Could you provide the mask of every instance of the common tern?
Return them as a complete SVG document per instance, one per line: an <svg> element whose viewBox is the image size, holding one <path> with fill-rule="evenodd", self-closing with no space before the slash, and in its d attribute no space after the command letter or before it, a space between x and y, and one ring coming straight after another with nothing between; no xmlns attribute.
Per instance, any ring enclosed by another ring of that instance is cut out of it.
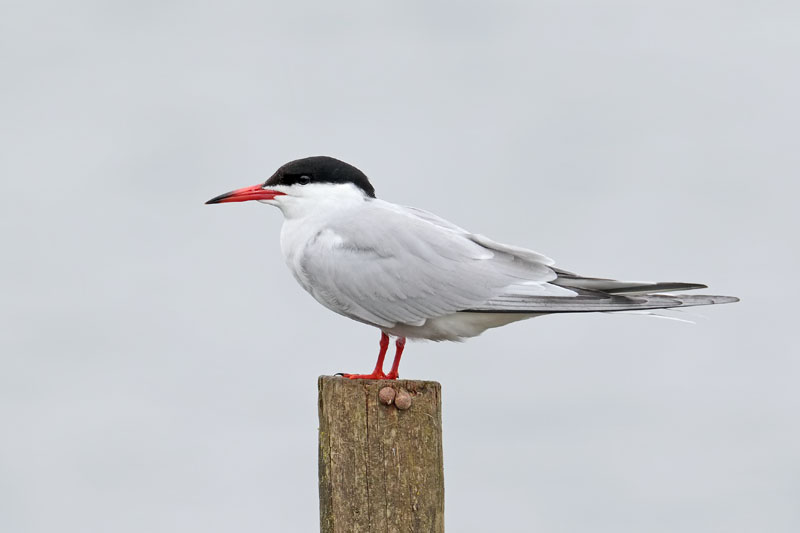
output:
<svg viewBox="0 0 800 533"><path fill-rule="evenodd" d="M294 160L282 166L264 183L221 194L205 203L212 204L254 200L278 207L285 217L280 236L281 249L288 268L300 285L325 307L341 315L375 327L381 331L380 349L376 365L371 374L342 374L350 379L396 379L406 339L418 339L458 341L479 335L487 329L546 314L563 313L641 311L736 302L736 297L700 295L664 295L659 293L707 287L697 283L624 281L583 276L554 267L553 259L521 247L504 244L465 230L429 212L380 200L366 175L352 165L331 157L317 156ZM396 337L396 353L389 373L383 373L383 364L391 336Z"/></svg>

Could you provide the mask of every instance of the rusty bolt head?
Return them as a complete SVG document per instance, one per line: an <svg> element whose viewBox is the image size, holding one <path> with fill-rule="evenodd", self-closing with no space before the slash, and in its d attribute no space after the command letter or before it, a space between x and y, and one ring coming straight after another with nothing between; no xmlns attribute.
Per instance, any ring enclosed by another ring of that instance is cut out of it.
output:
<svg viewBox="0 0 800 533"><path fill-rule="evenodd" d="M380 389L379 394L379 401L387 406L392 404L395 399L396 393L392 387L388 386Z"/></svg>
<svg viewBox="0 0 800 533"><path fill-rule="evenodd" d="M397 408L401 410L406 410L410 408L412 403L412 399L410 394L405 390L401 389L401 390L397 392L394 402Z"/></svg>

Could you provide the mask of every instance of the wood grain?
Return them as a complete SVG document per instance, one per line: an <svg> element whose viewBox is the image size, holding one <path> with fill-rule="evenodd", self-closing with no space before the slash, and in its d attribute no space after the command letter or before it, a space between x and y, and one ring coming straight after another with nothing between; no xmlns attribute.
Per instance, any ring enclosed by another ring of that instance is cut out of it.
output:
<svg viewBox="0 0 800 533"><path fill-rule="evenodd" d="M442 533L444 529L444 492L441 417L441 386L437 382L402 380L394 381L350 380L339 377L321 376L318 381L319 399L319 479L321 531L325 533L421 532ZM379 400L379 391L385 387L393 387L398 395L405 391L411 396L411 407L405 410L398 409L394 404L384 405Z"/></svg>

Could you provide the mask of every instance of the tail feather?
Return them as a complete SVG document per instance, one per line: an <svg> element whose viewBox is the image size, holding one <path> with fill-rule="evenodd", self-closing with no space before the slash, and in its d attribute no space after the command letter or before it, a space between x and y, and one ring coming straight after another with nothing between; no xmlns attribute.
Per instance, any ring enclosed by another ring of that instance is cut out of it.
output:
<svg viewBox="0 0 800 533"><path fill-rule="evenodd" d="M632 296L624 296L581 291L578 297L516 297L511 295L497 297L474 309L468 309L471 312L540 313L562 313L607 312L664 309L739 302L737 297L708 295L677 295L671 296L655 294L647 294Z"/></svg>
<svg viewBox="0 0 800 533"><path fill-rule="evenodd" d="M702 295L666 295L658 293L708 288L705 284L677 282L657 282L623 281L610 279L586 277L566 271L554 268L557 278L549 283L571 291L570 296L550 295L546 296L528 291L520 291L518 286L510 287L508 292L496 296L476 307L464 312L541 314L558 313L608 312L624 312L647 311L738 302L738 298L730 296Z"/></svg>

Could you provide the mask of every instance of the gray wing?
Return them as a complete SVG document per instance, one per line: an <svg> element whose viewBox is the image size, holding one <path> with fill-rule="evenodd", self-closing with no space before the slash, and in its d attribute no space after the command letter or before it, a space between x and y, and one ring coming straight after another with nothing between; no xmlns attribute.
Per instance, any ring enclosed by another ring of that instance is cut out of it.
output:
<svg viewBox="0 0 800 533"><path fill-rule="evenodd" d="M552 284L572 290L572 295L535 295L521 294L512 290L498 295L467 311L486 312L504 312L517 313L522 312L541 313L617 311L657 309L737 302L738 298L729 296L689 295L667 296L656 293L708 288L704 284L680 282L627 281L583 276L557 268L551 267L557 278L549 280ZM481 235L473 234L468 238L490 249L514 254L549 266L554 264L552 259L527 249L498 243ZM410 213L433 223L467 235L467 231L429 212L411 207L405 207Z"/></svg>
<svg viewBox="0 0 800 533"><path fill-rule="evenodd" d="M672 308L736 302L738 298L726 296L694 295L664 296L656 293L707 288L705 284L677 282L626 281L583 276L553 267L554 261L547 257L527 249L495 242L485 236L473 234L429 212L411 207L403 207L410 213L422 219L465 235L470 239L492 250L505 252L534 262L550 266L557 278L548 280L552 284L571 290L570 294L528 294L512 288L497 295L466 311L482 312L541 313L602 312Z"/></svg>
<svg viewBox="0 0 800 533"><path fill-rule="evenodd" d="M537 253L500 244L478 235L471 234L433 215L419 216L420 211L404 208L375 199L356 212L346 211L327 225L308 246L301 261L303 272L311 282L311 293L327 307L352 318L384 327L391 327L397 324L422 325L428 319L478 307L501 298L559 297L566 298L577 295L574 291L551 283L558 275L549 265L553 262Z"/></svg>
<svg viewBox="0 0 800 533"><path fill-rule="evenodd" d="M692 295L668 296L649 293L705 287L699 284L632 282L583 277L551 267L553 260L533 251L496 242L481 235L471 233L433 214L420 210L373 200L356 213L348 211L328 225L303 258L302 269L313 282L312 294L327 307L351 318L383 327L392 327L397 324L422 325L426 320L459 312L545 313L643 310L731 302L737 299L730 297Z"/></svg>

